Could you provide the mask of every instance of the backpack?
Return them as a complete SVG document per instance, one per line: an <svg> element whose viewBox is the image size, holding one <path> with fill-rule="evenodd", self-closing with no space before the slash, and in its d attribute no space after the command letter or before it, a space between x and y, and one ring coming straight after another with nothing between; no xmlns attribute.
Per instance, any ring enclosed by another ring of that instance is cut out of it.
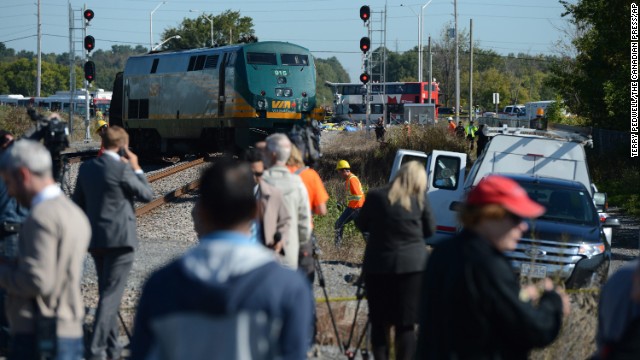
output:
<svg viewBox="0 0 640 360"><path fill-rule="evenodd" d="M313 120L311 123L305 126L296 124L293 127L287 134L290 140L300 151L305 164L312 167L319 160L322 155L320 149L320 130L317 121Z"/></svg>

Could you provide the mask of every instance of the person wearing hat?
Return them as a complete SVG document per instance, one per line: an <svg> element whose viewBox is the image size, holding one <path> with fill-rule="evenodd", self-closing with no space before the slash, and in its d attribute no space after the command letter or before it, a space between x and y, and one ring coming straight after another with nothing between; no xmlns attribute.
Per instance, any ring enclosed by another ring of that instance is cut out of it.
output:
<svg viewBox="0 0 640 360"><path fill-rule="evenodd" d="M100 136L101 140L101 146L97 156L99 157L103 154L105 149L104 144L104 137L106 133L106 131L108 127L108 123L104 120L98 120L98 122L96 128L96 133Z"/></svg>
<svg viewBox="0 0 640 360"><path fill-rule="evenodd" d="M336 167L336 170L345 181L345 186L347 194L347 205L341 215L336 221L334 226L335 232L335 246L340 247L342 240L344 226L351 221L354 221L358 216L360 210L364 204L365 198L360 181L355 175L351 173L349 163L345 160L339 160Z"/></svg>
<svg viewBox="0 0 640 360"><path fill-rule="evenodd" d="M545 208L529 198L525 190L511 179L496 175L490 175L479 182L469 194L459 216L464 229L455 238L437 244L428 261L424 277L422 300L422 313L418 343L418 359L458 358L497 359L526 359L531 349L548 345L556 338L561 328L563 316L569 313L569 298L562 290L556 289L550 279L541 280L541 288L531 285L521 289L518 278L504 253L515 250L519 240L529 226L523 219L539 217L545 212Z"/></svg>
<svg viewBox="0 0 640 360"><path fill-rule="evenodd" d="M447 118L448 122L448 128L449 132L453 135L454 133L455 135L456 125L452 117L449 117Z"/></svg>

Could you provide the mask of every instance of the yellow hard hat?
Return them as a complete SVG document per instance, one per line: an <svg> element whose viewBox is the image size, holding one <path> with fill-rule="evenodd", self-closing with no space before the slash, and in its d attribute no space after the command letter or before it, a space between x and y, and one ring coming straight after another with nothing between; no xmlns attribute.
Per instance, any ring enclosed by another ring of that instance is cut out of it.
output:
<svg viewBox="0 0 640 360"><path fill-rule="evenodd" d="M104 120L100 120L97 122L96 131L97 132L99 132L103 127L108 126L108 123Z"/></svg>
<svg viewBox="0 0 640 360"><path fill-rule="evenodd" d="M350 169L350 167L349 163L345 160L339 160L336 167L336 170L346 169Z"/></svg>

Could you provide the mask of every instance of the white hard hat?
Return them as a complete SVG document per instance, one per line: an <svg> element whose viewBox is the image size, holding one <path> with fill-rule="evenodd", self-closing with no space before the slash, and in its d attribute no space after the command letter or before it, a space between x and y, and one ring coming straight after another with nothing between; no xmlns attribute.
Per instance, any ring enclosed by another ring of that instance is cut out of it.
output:
<svg viewBox="0 0 640 360"><path fill-rule="evenodd" d="M447 120L449 121L453 121L453 118L452 117L448 117Z"/></svg>

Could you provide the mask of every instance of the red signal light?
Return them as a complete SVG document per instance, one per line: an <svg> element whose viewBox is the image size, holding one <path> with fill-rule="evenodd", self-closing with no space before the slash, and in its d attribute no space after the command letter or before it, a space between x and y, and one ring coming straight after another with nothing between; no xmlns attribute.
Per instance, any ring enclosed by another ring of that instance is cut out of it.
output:
<svg viewBox="0 0 640 360"><path fill-rule="evenodd" d="M370 16L370 7L366 5L365 5L360 8L360 18L365 22L369 20Z"/></svg>
<svg viewBox="0 0 640 360"><path fill-rule="evenodd" d="M89 35L84 38L84 48L88 51L90 52L91 51L95 48L95 39L93 36Z"/></svg>
<svg viewBox="0 0 640 360"><path fill-rule="evenodd" d="M87 61L84 65L84 72L85 78L90 84L94 79L95 81L95 74L96 72L95 67L95 63L92 61Z"/></svg>
<svg viewBox="0 0 640 360"><path fill-rule="evenodd" d="M87 22L91 21L94 17L95 14L94 14L93 10L89 9L86 9L83 14L84 18L88 21Z"/></svg>
<svg viewBox="0 0 640 360"><path fill-rule="evenodd" d="M370 78L369 74L365 72L360 75L360 80L363 84L367 84L369 82Z"/></svg>
<svg viewBox="0 0 640 360"><path fill-rule="evenodd" d="M362 37L360 41L360 48L363 53L367 53L369 51L370 47L370 38L368 37Z"/></svg>

